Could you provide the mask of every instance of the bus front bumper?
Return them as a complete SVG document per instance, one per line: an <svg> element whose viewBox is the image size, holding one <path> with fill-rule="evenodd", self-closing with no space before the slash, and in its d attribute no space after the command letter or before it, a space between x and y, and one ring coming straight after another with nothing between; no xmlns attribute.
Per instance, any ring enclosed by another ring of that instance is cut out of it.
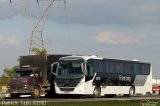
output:
<svg viewBox="0 0 160 106"><path fill-rule="evenodd" d="M57 94L67 94L80 95L84 95L84 89L81 87L59 87L55 86L55 90Z"/></svg>

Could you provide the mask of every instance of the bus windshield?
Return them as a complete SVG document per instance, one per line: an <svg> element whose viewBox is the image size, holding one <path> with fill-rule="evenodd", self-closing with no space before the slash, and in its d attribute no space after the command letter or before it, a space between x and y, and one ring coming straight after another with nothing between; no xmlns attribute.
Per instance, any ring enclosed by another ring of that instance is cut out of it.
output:
<svg viewBox="0 0 160 106"><path fill-rule="evenodd" d="M73 61L60 61L58 65L57 64L56 73L56 78L61 79L75 79L82 78L84 75L81 68L81 63L82 65L83 61L73 60L75 61L71 60Z"/></svg>

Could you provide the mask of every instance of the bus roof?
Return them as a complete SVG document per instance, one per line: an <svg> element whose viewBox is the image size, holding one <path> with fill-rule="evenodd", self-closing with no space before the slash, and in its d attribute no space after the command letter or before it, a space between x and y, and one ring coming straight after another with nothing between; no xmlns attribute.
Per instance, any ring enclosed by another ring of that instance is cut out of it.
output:
<svg viewBox="0 0 160 106"><path fill-rule="evenodd" d="M62 60L72 59L73 60L78 59L82 59L86 61L89 59L97 59L102 60L104 58L101 58L95 55L87 55L89 56L85 55L74 55L70 56L66 56L59 59Z"/></svg>
<svg viewBox="0 0 160 106"><path fill-rule="evenodd" d="M132 60L118 59L104 58L96 56L97 55L73 55L71 56L66 56L59 59L62 60L69 60L67 59L71 60L75 60L82 59L86 61L89 59L95 59L100 60L104 60L117 61L127 62L136 63L142 63L151 64L146 62L141 62L137 60L135 61L136 60Z"/></svg>

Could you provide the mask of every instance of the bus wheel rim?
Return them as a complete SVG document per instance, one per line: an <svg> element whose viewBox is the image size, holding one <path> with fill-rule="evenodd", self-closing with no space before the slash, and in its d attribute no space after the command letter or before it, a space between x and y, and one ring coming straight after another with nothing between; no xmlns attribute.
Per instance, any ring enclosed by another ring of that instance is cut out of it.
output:
<svg viewBox="0 0 160 106"><path fill-rule="evenodd" d="M99 96L99 90L96 88L95 87L94 94L95 96Z"/></svg>
<svg viewBox="0 0 160 106"><path fill-rule="evenodd" d="M134 89L132 87L130 90L130 95L133 96L134 94Z"/></svg>

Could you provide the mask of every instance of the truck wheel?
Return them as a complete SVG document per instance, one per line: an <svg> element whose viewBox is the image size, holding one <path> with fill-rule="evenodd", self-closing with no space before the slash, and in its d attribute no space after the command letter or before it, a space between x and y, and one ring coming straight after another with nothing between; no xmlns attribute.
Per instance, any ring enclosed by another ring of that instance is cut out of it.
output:
<svg viewBox="0 0 160 106"><path fill-rule="evenodd" d="M131 97L135 95L135 89L132 85L129 90L129 95L127 96Z"/></svg>
<svg viewBox="0 0 160 106"><path fill-rule="evenodd" d="M18 99L20 95L18 94L11 94L11 98L15 98Z"/></svg>
<svg viewBox="0 0 160 106"><path fill-rule="evenodd" d="M40 87L36 86L35 86L31 95L33 99L34 98L39 98L41 94L41 90Z"/></svg>
<svg viewBox="0 0 160 106"><path fill-rule="evenodd" d="M101 93L101 91L100 87L96 86L94 89L93 93L93 97L96 98L100 97Z"/></svg>

